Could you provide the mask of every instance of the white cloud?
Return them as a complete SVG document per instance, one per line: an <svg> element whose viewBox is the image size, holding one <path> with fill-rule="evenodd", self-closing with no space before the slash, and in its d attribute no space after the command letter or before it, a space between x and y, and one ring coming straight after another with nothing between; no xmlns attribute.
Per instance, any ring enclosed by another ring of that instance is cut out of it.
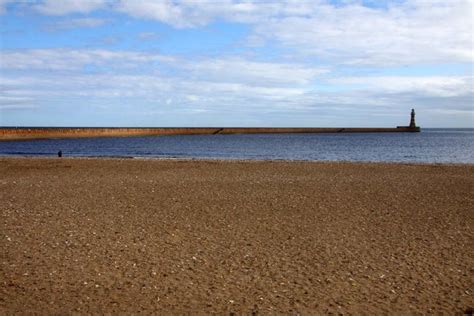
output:
<svg viewBox="0 0 474 316"><path fill-rule="evenodd" d="M17 77L13 80L0 81L0 85L5 89L3 95L7 97L28 98L33 100L27 104L42 107L45 103L49 106L57 100L89 100L81 103L81 107L91 103L106 104L114 104L114 107L126 104L139 105L133 112L149 110L156 111L166 110L167 112L202 113L206 111L219 112L224 112L228 111L244 113L248 111L268 111L272 109L293 108L292 103L305 94L305 87L286 88L264 87L240 83L225 83L193 80L181 77L152 75L136 75L114 74L91 75L77 74L65 77L58 73L52 73L31 75L27 77ZM68 104L59 101L62 108L68 108ZM143 104L149 104L148 108Z"/></svg>
<svg viewBox="0 0 474 316"><path fill-rule="evenodd" d="M133 68L144 63L163 62L170 62L174 58L165 56L140 52L118 51L114 51L102 49L83 50L77 49L28 49L24 50L11 50L1 52L0 69L47 70L81 70L85 66L90 65L94 65L98 66L105 65L109 67L111 71L117 68Z"/></svg>
<svg viewBox="0 0 474 316"><path fill-rule="evenodd" d="M0 0L0 14L2 14L6 13L6 5L15 1L16 0Z"/></svg>
<svg viewBox="0 0 474 316"><path fill-rule="evenodd" d="M190 108L209 109L229 108L237 106L241 109L247 108L274 107L304 95L313 79L326 71L320 69L299 64L274 63L253 61L240 58L204 59L193 61L175 57L139 52L99 50L61 49L33 49L29 50L9 50L1 53L0 75L0 86L5 97L25 97L34 98L33 105L46 99L79 97L109 99L132 98L174 108L186 106ZM90 66L94 66L94 72L88 73Z"/></svg>
<svg viewBox="0 0 474 316"><path fill-rule="evenodd" d="M0 96L0 104L4 105L8 105L19 104L24 103L31 102L33 99L29 97L25 97L7 96Z"/></svg>
<svg viewBox="0 0 474 316"><path fill-rule="evenodd" d="M171 0L144 0L140 1L128 0L119 0L118 4L115 8L119 11L130 15L137 18L142 18L155 20L172 25L179 28L201 26L206 24L215 19L228 19L244 21L253 21L256 15L260 15L262 5L257 5L251 1L241 2L230 0L213 1Z"/></svg>
<svg viewBox="0 0 474 316"><path fill-rule="evenodd" d="M380 93L404 93L408 92L443 97L447 97L474 94L473 78L466 76L379 76L368 76L364 77L347 77L330 80L334 84L354 85L357 90L367 90Z"/></svg>
<svg viewBox="0 0 474 316"><path fill-rule="evenodd" d="M153 32L141 32L137 34L137 37L141 40L151 40L158 39L160 37L159 33Z"/></svg>
<svg viewBox="0 0 474 316"><path fill-rule="evenodd" d="M88 13L95 10L105 7L109 0L48 0L44 0L44 1L34 6L37 11L43 14L50 15L64 15L72 13Z"/></svg>
<svg viewBox="0 0 474 316"><path fill-rule="evenodd" d="M194 27L203 25L218 19L255 25L254 33L248 39L254 42L274 40L287 47L293 48L299 53L337 61L342 63L364 65L392 65L437 62L470 62L473 58L473 35L472 0L436 1L411 1L389 4L387 9L364 7L357 1L350 1L343 5L335 6L326 1L247 1L243 2L228 0L219 1L163 0L121 0L116 8L122 12L138 18L152 19L178 27Z"/></svg>
<svg viewBox="0 0 474 316"><path fill-rule="evenodd" d="M44 26L46 30L52 31L56 31L69 29L74 28L91 28L103 25L109 21L107 19L93 18L69 18L69 19L46 23Z"/></svg>
<svg viewBox="0 0 474 316"><path fill-rule="evenodd" d="M64 84L71 87L79 87L78 92L99 91L104 95L154 95L154 92L167 93L173 90L182 91L183 95L196 95L205 94L210 99L214 93L217 99L221 96L242 96L279 100L296 98L304 104L313 102L315 96L323 94L310 91L320 91L313 81L317 79L335 87L343 85L347 91L353 95L353 91L390 94L401 93L414 93L428 96L449 97L473 94L473 79L468 76L392 76L337 77L333 74L326 74L327 70L302 64L260 62L237 57L206 59L193 61L176 57L142 52L75 49L33 49L29 50L11 50L1 52L0 68L4 74L0 79L0 86L20 86L40 89ZM88 74L90 65L94 67L92 73ZM15 75L6 76L6 73L14 71ZM65 92L64 87L55 91ZM343 99L339 98L338 102L347 103Z"/></svg>
<svg viewBox="0 0 474 316"><path fill-rule="evenodd" d="M336 5L327 0L302 1L298 0L266 1L248 0L244 1L230 0L101 0L44 0L32 5L39 13L51 15L64 15L72 13L86 13L99 9L115 10L129 15L133 17L154 20L180 28L201 26L217 20L251 24L252 30L248 40L249 45L257 43L264 45L266 41L273 41L287 48L293 49L296 54L314 57L331 62L354 65L406 65L424 63L441 63L472 62L474 45L473 36L473 0L459 0L443 1L435 0L387 1L384 8L373 8L362 5L360 1L345 1ZM1 9L11 0L0 0ZM88 23L84 19L81 23Z"/></svg>
<svg viewBox="0 0 474 316"><path fill-rule="evenodd" d="M187 61L179 63L179 67L186 69L193 78L205 78L222 82L240 82L245 81L246 83L266 86L278 84L307 84L320 75L329 71L324 68L319 68L301 64L277 63L249 61L242 58L223 58L219 59L213 59L194 62Z"/></svg>
<svg viewBox="0 0 474 316"><path fill-rule="evenodd" d="M156 20L179 27L186 27L193 26L197 24L205 24L189 20L185 15L181 6L169 0L157 1L148 1L120 1L117 9L134 17L152 19Z"/></svg>
<svg viewBox="0 0 474 316"><path fill-rule="evenodd" d="M174 72L182 72L185 77L195 80L250 84L259 86L290 85L304 85L309 83L318 76L327 72L327 69L295 63L275 63L247 60L240 57L226 58L203 59L194 61L176 57L143 52L121 51L114 51L102 49L96 49L90 50L82 49L31 49L27 50L15 50L5 51L1 53L0 69L35 70L62 71L81 71L87 66L103 67L108 72L120 72L126 69L145 72L161 73L165 65L171 67Z"/></svg>
<svg viewBox="0 0 474 316"><path fill-rule="evenodd" d="M472 35L472 5L467 1L458 0L445 3L430 2L426 1L411 5L405 4L391 7L387 10L367 8L356 4L338 7L327 5L315 6L307 17L287 16L280 18L273 18L264 23L257 24L255 35L267 39L277 40L285 46L293 48L299 53L317 56L343 63L365 65L391 65L444 62L468 62L472 60Z"/></svg>
<svg viewBox="0 0 474 316"><path fill-rule="evenodd" d="M313 7L323 2L317 0L311 1L289 0L284 1L226 0L215 1L211 0L143 0L139 1L131 0L118 0L118 3L113 7L119 11L125 13L137 18L142 18L156 20L180 28L201 26L216 20L224 20L236 22L256 24L264 22L271 17L298 16L307 16Z"/></svg>

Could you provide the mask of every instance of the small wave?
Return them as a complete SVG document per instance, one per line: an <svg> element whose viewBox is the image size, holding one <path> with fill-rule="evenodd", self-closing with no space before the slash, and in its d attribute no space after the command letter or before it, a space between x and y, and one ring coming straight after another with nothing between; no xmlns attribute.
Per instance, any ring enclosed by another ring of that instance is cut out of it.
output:
<svg viewBox="0 0 474 316"><path fill-rule="evenodd" d="M4 155L10 155L29 156L50 156L57 155L57 153L53 153L35 152L30 152L12 151L7 151L2 153Z"/></svg>

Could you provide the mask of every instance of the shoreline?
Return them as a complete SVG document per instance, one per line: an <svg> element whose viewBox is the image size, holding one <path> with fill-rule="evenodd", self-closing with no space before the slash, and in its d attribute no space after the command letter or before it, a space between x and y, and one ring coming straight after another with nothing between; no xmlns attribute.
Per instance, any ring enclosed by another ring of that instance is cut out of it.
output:
<svg viewBox="0 0 474 316"><path fill-rule="evenodd" d="M474 162L428 162L406 161L389 161L341 160L307 160L271 159L251 159L229 158L213 158L167 157L128 156L69 156L57 157L53 154L49 155L38 156L18 155L0 155L0 160L5 159L32 159L59 160L63 159L68 160L113 160L120 160L167 161L200 162L220 162L225 163L227 162L236 163L240 162L245 163L263 162L274 163L313 163L330 164L334 163L347 164L359 164L404 165L424 165L431 166L429 165L464 166L470 166L474 165Z"/></svg>
<svg viewBox="0 0 474 316"><path fill-rule="evenodd" d="M474 165L443 165L376 163L194 160L95 158L0 158L0 246L2 250L0 265L0 313L93 314L109 313L204 314L338 314L395 314L432 313L457 314L472 309L472 282L474 255L469 249L474 242L472 204L474 197Z"/></svg>

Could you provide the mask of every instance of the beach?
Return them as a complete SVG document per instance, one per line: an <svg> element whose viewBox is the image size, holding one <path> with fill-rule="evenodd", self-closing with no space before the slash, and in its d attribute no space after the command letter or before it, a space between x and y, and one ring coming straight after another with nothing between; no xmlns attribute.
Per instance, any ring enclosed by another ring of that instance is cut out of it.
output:
<svg viewBox="0 0 474 316"><path fill-rule="evenodd" d="M0 313L70 314L75 313L116 313L291 314L353 314L462 313L474 307L474 266L473 237L474 165L259 161L50 158L0 158Z"/></svg>

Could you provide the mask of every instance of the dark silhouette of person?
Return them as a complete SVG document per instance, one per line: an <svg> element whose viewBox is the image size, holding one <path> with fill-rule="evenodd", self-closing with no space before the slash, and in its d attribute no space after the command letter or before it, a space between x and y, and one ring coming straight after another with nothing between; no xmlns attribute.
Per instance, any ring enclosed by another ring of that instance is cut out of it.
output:
<svg viewBox="0 0 474 316"><path fill-rule="evenodd" d="M57 155L59 156L57 157L62 157L62 151L60 150Z"/></svg>

